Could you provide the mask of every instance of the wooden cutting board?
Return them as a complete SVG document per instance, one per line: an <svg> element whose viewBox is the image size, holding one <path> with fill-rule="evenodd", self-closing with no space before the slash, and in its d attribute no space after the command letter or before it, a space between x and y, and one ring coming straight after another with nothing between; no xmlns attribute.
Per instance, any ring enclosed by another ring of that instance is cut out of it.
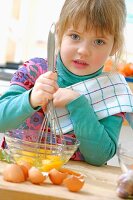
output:
<svg viewBox="0 0 133 200"><path fill-rule="evenodd" d="M69 200L104 200L110 200L119 199L116 194L116 189L118 176L122 173L119 167L105 166L101 167L97 167L89 165L83 162L71 161L69 161L67 165L64 166L78 172L84 173L85 177L85 184L81 190L79 191L81 192L76 192L76 193L68 191L66 187L62 186L54 185L50 182L48 178L47 179L44 183L43 185L35 185L27 181L28 182L20 183L12 183L4 181L3 178L2 173L4 168L7 164L3 162L0 162L0 200L16 200L14 199L23 200Z"/></svg>

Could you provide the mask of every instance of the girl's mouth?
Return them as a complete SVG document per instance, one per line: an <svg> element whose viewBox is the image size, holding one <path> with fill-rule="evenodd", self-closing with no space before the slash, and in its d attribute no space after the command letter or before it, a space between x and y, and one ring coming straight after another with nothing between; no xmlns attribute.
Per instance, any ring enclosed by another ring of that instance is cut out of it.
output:
<svg viewBox="0 0 133 200"><path fill-rule="evenodd" d="M80 60L73 60L73 66L80 69L86 68L88 65L89 64L84 61Z"/></svg>

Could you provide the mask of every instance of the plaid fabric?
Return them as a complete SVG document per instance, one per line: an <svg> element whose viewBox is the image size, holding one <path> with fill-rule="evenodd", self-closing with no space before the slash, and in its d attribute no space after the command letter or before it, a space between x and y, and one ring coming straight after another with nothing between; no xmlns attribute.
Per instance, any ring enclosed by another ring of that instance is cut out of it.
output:
<svg viewBox="0 0 133 200"><path fill-rule="evenodd" d="M109 73L103 73L103 74L95 78L80 82L76 84L72 85L68 87L66 87L76 91L77 91L81 94L85 95L89 102L92 106L99 120L109 116L117 114L122 112L131 113L133 112L133 95L123 75L121 75L117 73L113 74ZM63 133L66 133L72 130L73 130L73 126L69 117L69 114L66 108L56 108L57 117L58 117ZM133 117L132 119L130 115L127 115L127 119L131 121L132 121Z"/></svg>

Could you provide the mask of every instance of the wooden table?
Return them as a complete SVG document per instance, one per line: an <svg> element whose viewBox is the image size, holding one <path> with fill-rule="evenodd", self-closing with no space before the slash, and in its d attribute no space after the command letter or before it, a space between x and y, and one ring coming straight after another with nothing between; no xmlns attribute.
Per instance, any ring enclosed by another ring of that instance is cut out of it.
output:
<svg viewBox="0 0 133 200"><path fill-rule="evenodd" d="M66 167L82 173L86 176L85 184L82 189L78 192L76 193L68 191L66 187L62 186L52 185L48 179L47 180L43 185L36 185L29 183L31 182L17 183L19 184L7 182L3 180L2 172L7 163L1 162L0 163L0 200L16 200L14 199L23 200L57 200L110 200L115 200L119 199L116 194L117 179L118 177L121 173L121 171L119 167L106 166L101 167L97 167L89 165L83 162L71 161L70 160L66 166Z"/></svg>

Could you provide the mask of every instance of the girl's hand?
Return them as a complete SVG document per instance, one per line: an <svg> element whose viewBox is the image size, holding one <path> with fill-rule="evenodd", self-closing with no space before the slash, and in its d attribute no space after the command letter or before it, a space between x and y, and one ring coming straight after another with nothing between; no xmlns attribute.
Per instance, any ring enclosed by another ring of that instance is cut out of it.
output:
<svg viewBox="0 0 133 200"><path fill-rule="evenodd" d="M59 88L53 95L53 102L56 108L57 107L64 107L70 102L79 97L80 95L79 93L70 89L64 88Z"/></svg>
<svg viewBox="0 0 133 200"><path fill-rule="evenodd" d="M30 95L30 102L32 107L35 108L39 106L46 107L48 102L48 100L49 100L53 99L53 95L56 91L58 88L58 86L56 82L57 78L57 74L50 71L44 74L40 75L38 79L37 79L33 88Z"/></svg>

